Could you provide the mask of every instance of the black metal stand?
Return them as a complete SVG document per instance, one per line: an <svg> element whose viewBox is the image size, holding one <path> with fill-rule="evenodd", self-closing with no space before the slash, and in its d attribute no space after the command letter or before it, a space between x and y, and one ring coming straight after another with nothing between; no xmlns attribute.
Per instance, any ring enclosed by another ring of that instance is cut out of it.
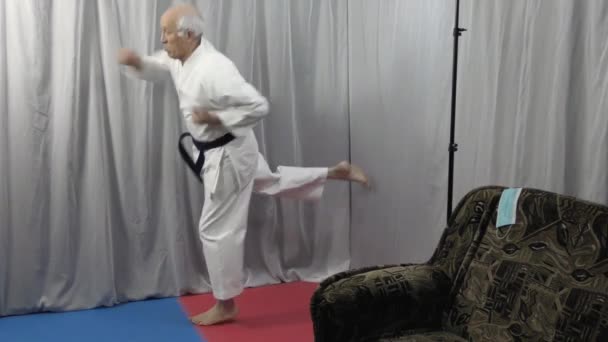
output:
<svg viewBox="0 0 608 342"><path fill-rule="evenodd" d="M446 220L449 222L452 212L453 185L454 171L454 153L458 150L458 146L455 142L455 130L456 108L456 98L457 76L458 50L458 39L466 29L459 28L459 20L460 0L456 0L455 25L453 32L454 41L453 64L452 89L451 114L450 142L449 149L449 164L448 187L447 212L447 216Z"/></svg>

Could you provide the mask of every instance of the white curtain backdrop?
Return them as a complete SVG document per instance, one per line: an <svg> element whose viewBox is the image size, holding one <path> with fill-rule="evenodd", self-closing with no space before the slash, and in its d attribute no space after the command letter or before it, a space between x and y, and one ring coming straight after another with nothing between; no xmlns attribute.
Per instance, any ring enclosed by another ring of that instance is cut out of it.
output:
<svg viewBox="0 0 608 342"><path fill-rule="evenodd" d="M203 191L176 154L176 139L182 130L172 85L153 85L125 79L116 64L116 51L121 45L145 53L160 49L158 19L173 0L60 0L6 0L0 2L0 310L0 315L93 307L149 297L210 290L196 229ZM271 165L325 166L349 157L370 172L374 187L372 191L337 183L329 186L321 203L304 203L253 196L246 256L249 286L298 279L317 280L346 268L385 263L424 261L430 256L445 225L454 13L455 1L435 0L257 0L194 0L206 17L207 37L236 63L242 72L271 102L271 115L256 131L262 150ZM461 0L461 26L467 29L460 40L454 205L469 189L488 184L537 187L607 204L608 128L608 3L602 0Z"/></svg>
<svg viewBox="0 0 608 342"><path fill-rule="evenodd" d="M493 0L489 1L463 1L464 27L470 28L462 40L463 48L460 65L458 134L461 148L457 160L455 194L460 197L472 186L487 183L499 183L511 186L529 186L567 194L602 203L608 204L608 82L608 2L601 0L517 0L507 1Z"/></svg>
<svg viewBox="0 0 608 342"><path fill-rule="evenodd" d="M465 193L478 186L493 184L533 187L563 193L608 205L608 102L608 2L601 0L462 0L460 26L467 29L460 39L456 140L459 146L456 156L454 187L454 207ZM350 109L353 158L371 171L377 186L373 194L353 190L352 267L386 263L424 261L432 254L445 223L447 191L451 80L455 1L436 0L386 1L349 0Z"/></svg>

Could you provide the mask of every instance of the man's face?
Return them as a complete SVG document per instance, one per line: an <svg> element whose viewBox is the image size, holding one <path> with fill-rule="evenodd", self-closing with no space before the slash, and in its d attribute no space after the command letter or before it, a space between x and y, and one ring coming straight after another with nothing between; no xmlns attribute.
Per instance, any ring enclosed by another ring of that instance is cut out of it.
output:
<svg viewBox="0 0 608 342"><path fill-rule="evenodd" d="M187 51L187 35L180 36L176 27L175 23L164 18L161 21L161 42L163 43L164 49L168 54L172 58L176 59L180 59L186 55Z"/></svg>

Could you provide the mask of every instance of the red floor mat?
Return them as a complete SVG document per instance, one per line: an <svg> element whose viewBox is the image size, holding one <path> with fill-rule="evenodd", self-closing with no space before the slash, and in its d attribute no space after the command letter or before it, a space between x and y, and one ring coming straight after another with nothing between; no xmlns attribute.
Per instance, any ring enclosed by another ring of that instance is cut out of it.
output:
<svg viewBox="0 0 608 342"><path fill-rule="evenodd" d="M310 299L318 284L314 283L295 282L247 289L235 300L240 309L240 314L236 321L216 326L198 327L198 331L209 342L271 342L275 341L306 342L313 341L312 323L310 317ZM183 308L190 316L208 309L215 302L211 294L185 296L180 299Z"/></svg>

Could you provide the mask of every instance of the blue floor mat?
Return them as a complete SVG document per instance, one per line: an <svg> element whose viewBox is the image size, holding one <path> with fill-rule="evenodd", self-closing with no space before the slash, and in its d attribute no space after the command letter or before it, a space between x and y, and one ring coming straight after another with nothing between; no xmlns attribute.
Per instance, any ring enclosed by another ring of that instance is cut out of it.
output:
<svg viewBox="0 0 608 342"><path fill-rule="evenodd" d="M47 313L8 317L0 318L0 341L5 342L69 342L73 341L84 342L123 342L161 342L177 341L184 342L199 342L204 341L199 335L182 310L177 298L171 298L128 303L113 307L62 313Z"/></svg>

